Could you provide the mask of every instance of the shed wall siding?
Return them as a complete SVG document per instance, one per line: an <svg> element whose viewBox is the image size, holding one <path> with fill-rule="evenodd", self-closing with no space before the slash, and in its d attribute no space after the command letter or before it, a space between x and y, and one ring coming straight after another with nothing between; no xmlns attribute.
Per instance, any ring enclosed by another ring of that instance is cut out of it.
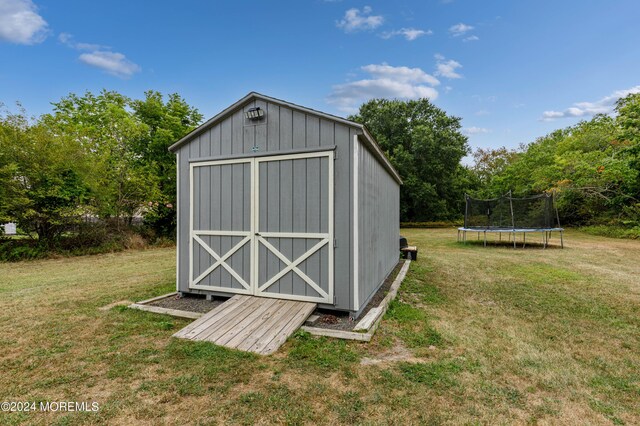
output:
<svg viewBox="0 0 640 426"><path fill-rule="evenodd" d="M359 230L358 235L359 243L359 284L358 284L360 308L363 308L398 262L399 256L399 185L366 147L360 143L358 151L358 212Z"/></svg>
<svg viewBox="0 0 640 426"><path fill-rule="evenodd" d="M257 100L248 103L178 149L179 173L179 195L178 206L181 220L178 226L178 242L179 256L178 273L179 277L178 290L184 292L189 292L189 238L189 162L222 157L239 154L251 155L255 145L259 154L267 153L275 155L284 151L324 147L335 150L334 174L335 178L334 215L336 246L334 253L334 291L336 303L332 306L337 309L353 310L352 291L352 282L353 270L351 262L352 231L350 218L352 211L352 157L351 142L358 129L311 114L304 113L276 104ZM246 125L243 111L258 106L266 111L266 123L255 125ZM381 165L380 170L387 175Z"/></svg>

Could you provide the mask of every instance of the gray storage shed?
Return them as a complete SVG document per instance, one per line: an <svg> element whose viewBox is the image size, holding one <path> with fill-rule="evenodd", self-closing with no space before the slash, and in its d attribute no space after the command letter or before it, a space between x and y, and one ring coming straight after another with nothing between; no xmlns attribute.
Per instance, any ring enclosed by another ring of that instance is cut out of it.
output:
<svg viewBox="0 0 640 426"><path fill-rule="evenodd" d="M182 293L225 295L233 293L315 302L321 307L349 311L356 317L398 262L400 176L363 125L338 117L252 92L206 122L169 148L177 155L178 190L177 271L177 290Z"/></svg>

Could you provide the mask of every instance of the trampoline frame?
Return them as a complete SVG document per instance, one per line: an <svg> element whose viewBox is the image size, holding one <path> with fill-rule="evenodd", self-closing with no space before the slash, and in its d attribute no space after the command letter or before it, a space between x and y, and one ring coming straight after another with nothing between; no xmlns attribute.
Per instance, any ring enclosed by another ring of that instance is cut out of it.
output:
<svg viewBox="0 0 640 426"><path fill-rule="evenodd" d="M462 241L465 245L467 240L467 232L477 232L478 236L478 240L480 240L480 233L484 233L484 246L487 247L487 233L498 233L499 237L499 241L501 241L502 233L508 233L510 243L511 237L513 234L513 248L517 248L517 233L522 233L522 247L526 247L526 233L542 233L542 244L544 250L548 246L551 239L552 232L559 232L560 236L560 242L561 248L564 248L563 236L564 228L560 227L560 223L558 211L555 202L554 192L550 195L552 204L555 214L558 227L548 228L516 228L515 226L512 191L510 191L502 197L509 198L511 217L511 221L514 226L510 228L504 227L467 227L468 208L470 196L465 193L465 217L464 226L458 228L458 242Z"/></svg>
<svg viewBox="0 0 640 426"><path fill-rule="evenodd" d="M513 248L517 248L517 233L522 233L522 247L526 247L526 233L542 233L542 244L544 250L548 246L551 239L552 232L559 232L560 236L560 242L561 248L564 248L563 237L564 228L553 228L531 229L522 228L518 229L513 229L505 228L501 229L481 228L472 228L458 227L458 237L457 241L466 244L467 240L467 232L477 232L478 236L478 240L480 240L480 234L484 233L484 246L487 247L487 233L499 233L499 241L501 241L502 232L508 234L510 243L512 234L513 236Z"/></svg>

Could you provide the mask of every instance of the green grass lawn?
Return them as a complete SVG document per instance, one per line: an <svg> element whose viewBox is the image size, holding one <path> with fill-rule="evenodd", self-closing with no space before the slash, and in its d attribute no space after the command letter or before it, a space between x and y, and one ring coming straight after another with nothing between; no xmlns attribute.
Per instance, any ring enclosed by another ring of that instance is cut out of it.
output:
<svg viewBox="0 0 640 426"><path fill-rule="evenodd" d="M98 413L0 413L0 424L177 424L462 424L547 423L558 424L640 424L640 241L610 239L574 232L566 234L565 249L513 248L457 244L455 229L407 230L402 231L421 251L371 344L314 338L299 332L275 356L265 357L229 350L209 344L177 340L169 337L189 321L118 307L102 311L98 308L122 300L139 300L174 290L175 251L165 248L95 256L0 264L0 400L6 401L98 401Z"/></svg>

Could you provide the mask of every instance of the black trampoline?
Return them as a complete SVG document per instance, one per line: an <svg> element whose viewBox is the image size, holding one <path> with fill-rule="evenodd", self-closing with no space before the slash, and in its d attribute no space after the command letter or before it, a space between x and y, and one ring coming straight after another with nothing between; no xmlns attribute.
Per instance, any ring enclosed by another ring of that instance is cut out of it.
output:
<svg viewBox="0 0 640 426"><path fill-rule="evenodd" d="M509 243L513 238L513 247L516 248L518 234L522 234L522 246L526 247L526 235L530 233L540 233L542 238L541 242L544 249L548 246L553 232L558 232L560 245L563 249L563 229L560 225L558 213L555 206L553 194L544 194L523 198L515 198L509 193L501 197L493 199L475 199L465 194L466 204L465 209L464 226L458 229L458 242L467 243L467 232L475 232L479 241L481 233L484 238L484 246L487 246L487 233L497 233L499 241L502 241L502 233L507 234Z"/></svg>

